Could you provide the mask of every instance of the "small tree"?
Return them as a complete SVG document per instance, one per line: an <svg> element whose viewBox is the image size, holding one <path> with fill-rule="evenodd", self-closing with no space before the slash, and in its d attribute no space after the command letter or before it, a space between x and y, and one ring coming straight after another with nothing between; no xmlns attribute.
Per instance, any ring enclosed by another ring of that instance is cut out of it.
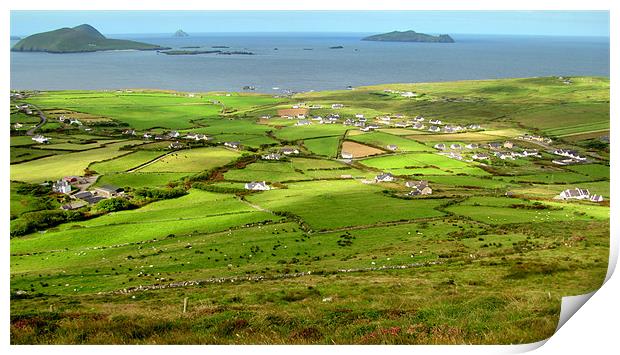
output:
<svg viewBox="0 0 620 355"><path fill-rule="evenodd" d="M131 202L123 198L112 198L104 200L97 202L96 209L100 211L111 212L130 209L135 207Z"/></svg>

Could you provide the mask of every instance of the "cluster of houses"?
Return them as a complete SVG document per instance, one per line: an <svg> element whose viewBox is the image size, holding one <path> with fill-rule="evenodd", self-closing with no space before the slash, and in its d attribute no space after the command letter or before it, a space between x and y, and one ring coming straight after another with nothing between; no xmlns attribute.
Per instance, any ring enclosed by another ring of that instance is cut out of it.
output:
<svg viewBox="0 0 620 355"><path fill-rule="evenodd" d="M59 122L71 125L75 125L79 126L83 125L82 122L75 118L67 117L63 115L58 116L58 120Z"/></svg>
<svg viewBox="0 0 620 355"><path fill-rule="evenodd" d="M26 98L26 94L21 92L11 92L10 95L10 99L18 99L18 100Z"/></svg>
<svg viewBox="0 0 620 355"><path fill-rule="evenodd" d="M342 125L357 127L364 132L368 132L382 127L409 128L417 130L425 130L435 133L456 133L465 131L480 130L483 128L478 124L471 124L464 126L446 124L439 119L431 119L427 121L428 127L425 124L426 119L419 115L414 118L406 120L405 116L401 114L386 115L375 117L374 122L370 122L362 113L356 113L354 117L348 118L342 120ZM319 105L307 105L304 103L299 103L289 108L277 110L277 113L280 118L293 119L298 119L294 126L306 126L311 125L313 121L323 124L333 124L341 122L341 114L331 113L324 117L317 115L309 116L309 110L323 107ZM331 109L339 109L345 106L342 104L332 104ZM261 119L270 119L271 115L262 115Z"/></svg>
<svg viewBox="0 0 620 355"><path fill-rule="evenodd" d="M586 162L587 158L581 155L575 150L563 149L555 149L552 153L566 158L564 159L557 159L553 160L553 163L559 165L568 165Z"/></svg>
<svg viewBox="0 0 620 355"><path fill-rule="evenodd" d="M386 93L397 94L401 96L401 97L410 98L420 96L416 93L411 91L402 91L387 89L386 89L382 91Z"/></svg>
<svg viewBox="0 0 620 355"><path fill-rule="evenodd" d="M475 143L471 143L463 146L461 144L455 143L451 144L448 146L443 143L439 143L434 145L434 149L435 148L439 150L446 150L449 146L449 149L455 150L468 149L475 149L479 148L479 145Z"/></svg>
<svg viewBox="0 0 620 355"><path fill-rule="evenodd" d="M408 194L409 196L428 195L432 194L432 189L429 185L428 181L424 180L421 180L417 181L406 181L405 186L412 189Z"/></svg>
<svg viewBox="0 0 620 355"><path fill-rule="evenodd" d="M147 139L162 140L177 139L181 139L197 141L207 141L213 138L209 136L204 134L188 132L184 137L177 131L171 131L164 134L154 134L147 132L142 135L142 138ZM138 135L134 129L127 129L122 132L123 135L132 136Z"/></svg>
<svg viewBox="0 0 620 355"><path fill-rule="evenodd" d="M517 137L517 139L547 144L551 144L553 142L550 138L537 135L535 135L525 134L525 135Z"/></svg>
<svg viewBox="0 0 620 355"><path fill-rule="evenodd" d="M28 104L16 104L15 106L18 111L21 112L31 115L34 113Z"/></svg>
<svg viewBox="0 0 620 355"><path fill-rule="evenodd" d="M166 140L175 140L168 145L168 149L180 149L184 148L184 144L179 141L180 138L186 141L209 141L214 139L206 134L190 132L183 135L179 132L174 130L168 132L164 134L154 134L149 132L145 132L142 136L143 139L148 140L152 139L157 141ZM122 132L123 135L128 136L136 136L137 132L133 129L127 129ZM240 144L237 142L230 142L236 145L235 149L239 149L238 148Z"/></svg>
<svg viewBox="0 0 620 355"><path fill-rule="evenodd" d="M181 149L185 146L183 144L178 141L173 141L175 142L171 142L168 146L168 149L172 149L173 150L177 149Z"/></svg>
<svg viewBox="0 0 620 355"><path fill-rule="evenodd" d="M280 160L282 157L281 153L282 154L287 156L290 155L295 155L299 154L299 150L295 148L283 148L280 150L281 154L277 153L270 153L262 155L261 158L264 160Z"/></svg>
<svg viewBox="0 0 620 355"><path fill-rule="evenodd" d="M47 144L50 142L51 138L46 137L42 135L36 135L31 138L31 139L36 142L40 144Z"/></svg>
<svg viewBox="0 0 620 355"><path fill-rule="evenodd" d="M406 121L402 120L404 118L403 115L386 116L377 117L377 119L384 124L392 126L396 128L407 128L409 127L416 130L427 130L434 133L455 133L470 130L479 130L483 128L478 124L470 124L466 126L445 124L439 119L431 119L427 122L429 126L428 129L424 123L426 119L422 116L419 115ZM397 120L396 123L392 121Z"/></svg>
<svg viewBox="0 0 620 355"><path fill-rule="evenodd" d="M558 80L560 80L563 84L568 85L572 84L572 80L571 82L570 78L565 78L561 76L560 77L559 75Z"/></svg>
<svg viewBox="0 0 620 355"><path fill-rule="evenodd" d="M66 205L64 205L60 208L64 209L72 209L79 208L88 204L89 205L95 204L100 201L106 199L120 196L124 195L123 189L112 185L103 185L103 186L94 188L92 191L81 191L76 193L70 196L76 201Z"/></svg>
<svg viewBox="0 0 620 355"><path fill-rule="evenodd" d="M412 190L406 195L412 196L425 195L430 195L433 191L429 184L427 180L421 180L417 181L406 181L404 185ZM392 182L397 179L390 173L383 173L375 176L374 181L375 183L386 182Z"/></svg>
<svg viewBox="0 0 620 355"><path fill-rule="evenodd" d="M277 111L278 116L282 118L291 119L305 119L307 116L309 112L309 108L303 107L297 106L299 105L295 105L291 108L285 109L281 109Z"/></svg>
<svg viewBox="0 0 620 355"><path fill-rule="evenodd" d="M225 142L224 145L226 147L234 149L240 149L241 145L241 143L240 142L232 141L230 142Z"/></svg>
<svg viewBox="0 0 620 355"><path fill-rule="evenodd" d="M514 160L518 158L524 158L532 156L537 157L541 157L540 153L535 149L527 149L520 151L498 152L494 152L494 155L498 158L502 160Z"/></svg>
<svg viewBox="0 0 620 355"><path fill-rule="evenodd" d="M591 194L589 190L576 187L577 188L571 189L567 189L563 191L558 195L554 199L569 200L573 199L578 200L587 200L595 202L601 202L605 199L601 195Z"/></svg>
<svg viewBox="0 0 620 355"><path fill-rule="evenodd" d="M20 112L24 112L27 114L33 114L32 110L31 110L27 104L24 104L20 105L15 105L15 106ZM17 130L23 127L24 125L18 122L15 122L11 127L16 130Z"/></svg>
<svg viewBox="0 0 620 355"><path fill-rule="evenodd" d="M542 157L537 149L524 149L520 151L512 150L515 146L512 142L508 141L504 142L492 142L482 146L475 143L470 143L466 145L462 145L458 143L453 143L448 146L443 143L436 144L434 148L445 152L448 148L452 151L444 154L451 158L459 160L463 160L463 156L457 152L466 149L470 150L484 147L492 151L492 155L486 153L477 152L472 155L472 160L489 160L491 156L494 156L499 159L504 160L514 160L517 158L524 158L533 156L538 157ZM509 151L501 150L502 149L509 149Z"/></svg>
<svg viewBox="0 0 620 355"><path fill-rule="evenodd" d="M104 185L99 187L95 187L92 191L81 191L78 185L80 185L88 183L85 178L76 176L67 176L58 180L52 184L52 192L69 195L73 201L62 206L61 209L68 210L76 209L88 205L94 204L104 199L120 196L124 194L123 189L112 185Z"/></svg>

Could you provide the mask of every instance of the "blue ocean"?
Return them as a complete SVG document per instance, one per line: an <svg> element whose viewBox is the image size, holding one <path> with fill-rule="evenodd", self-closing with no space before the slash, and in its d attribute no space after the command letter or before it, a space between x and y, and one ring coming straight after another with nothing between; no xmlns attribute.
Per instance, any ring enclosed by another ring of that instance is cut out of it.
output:
<svg viewBox="0 0 620 355"><path fill-rule="evenodd" d="M211 50L213 46L225 46L225 51L248 51L255 55L225 55L211 54L189 55L167 55L153 51L119 51L67 54L29 53L11 52L11 88L48 90L81 89L153 88L187 91L242 91L243 86L253 86L257 92L276 93L283 91L299 91L344 89L348 87L386 83L451 81L455 80L545 76L553 75L570 76L609 76L610 59L609 38L597 37L563 37L531 36L451 35L457 43L396 43L361 41L366 33L241 33L193 34L189 37L175 38L169 34L137 35L108 35L109 38L130 39L174 48L197 47L188 50Z"/></svg>

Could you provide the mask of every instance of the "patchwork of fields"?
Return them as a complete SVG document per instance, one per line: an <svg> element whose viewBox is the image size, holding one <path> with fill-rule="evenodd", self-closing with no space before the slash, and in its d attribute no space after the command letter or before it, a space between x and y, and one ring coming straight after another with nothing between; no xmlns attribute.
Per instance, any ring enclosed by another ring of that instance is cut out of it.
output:
<svg viewBox="0 0 620 355"><path fill-rule="evenodd" d="M23 92L24 98L12 100L11 121L25 126L11 130L10 200L11 336L12 344L285 344L508 344L536 342L552 335L557 325L561 297L597 290L606 275L609 249L609 112L609 80L598 78L571 78L570 86L553 77L541 78L380 85L353 90L300 93L288 98L253 94L187 93L150 90ZM37 143L22 128L40 122L15 108L21 104L35 105L49 120L37 133L51 140ZM412 129L410 121L417 117L442 120L440 132ZM302 119L276 118L278 110L304 104L311 113ZM423 98L409 101L383 92L388 89L424 93ZM574 151L581 160L558 164L559 150ZM564 190L576 192L588 190L588 198L557 199ZM83 120L79 125L59 122L60 114ZM400 127L377 118L387 116L399 117ZM379 129L363 129L362 115ZM340 117L330 124L318 122L332 115ZM463 128L471 124L481 125L479 129Z"/></svg>

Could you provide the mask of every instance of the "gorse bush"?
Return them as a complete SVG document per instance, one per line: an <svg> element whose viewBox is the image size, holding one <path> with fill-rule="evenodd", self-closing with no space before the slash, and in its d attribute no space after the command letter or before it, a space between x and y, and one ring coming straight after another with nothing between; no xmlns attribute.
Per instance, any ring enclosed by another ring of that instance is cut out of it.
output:
<svg viewBox="0 0 620 355"><path fill-rule="evenodd" d="M187 191L183 187L167 188L150 188L145 187L134 190L134 197L139 198L158 200L169 199L176 198L187 194Z"/></svg>
<svg viewBox="0 0 620 355"><path fill-rule="evenodd" d="M44 186L42 185L36 184L22 183L16 190L17 193L22 195L41 196L48 194L50 191L49 187Z"/></svg>
<svg viewBox="0 0 620 355"><path fill-rule="evenodd" d="M32 212L22 214L18 219L11 221L10 232L11 237L19 236L31 233L35 231L44 229L55 226L62 223L82 220L86 217L81 213L76 211L48 210Z"/></svg>
<svg viewBox="0 0 620 355"><path fill-rule="evenodd" d="M112 198L110 199L103 200L97 203L96 208L97 210L105 212L111 212L131 209L137 206L125 198Z"/></svg>
<svg viewBox="0 0 620 355"><path fill-rule="evenodd" d="M192 187L195 188L205 191L213 192L218 193L242 193L246 192L246 190L242 188L213 185L199 182L197 183L192 184Z"/></svg>

